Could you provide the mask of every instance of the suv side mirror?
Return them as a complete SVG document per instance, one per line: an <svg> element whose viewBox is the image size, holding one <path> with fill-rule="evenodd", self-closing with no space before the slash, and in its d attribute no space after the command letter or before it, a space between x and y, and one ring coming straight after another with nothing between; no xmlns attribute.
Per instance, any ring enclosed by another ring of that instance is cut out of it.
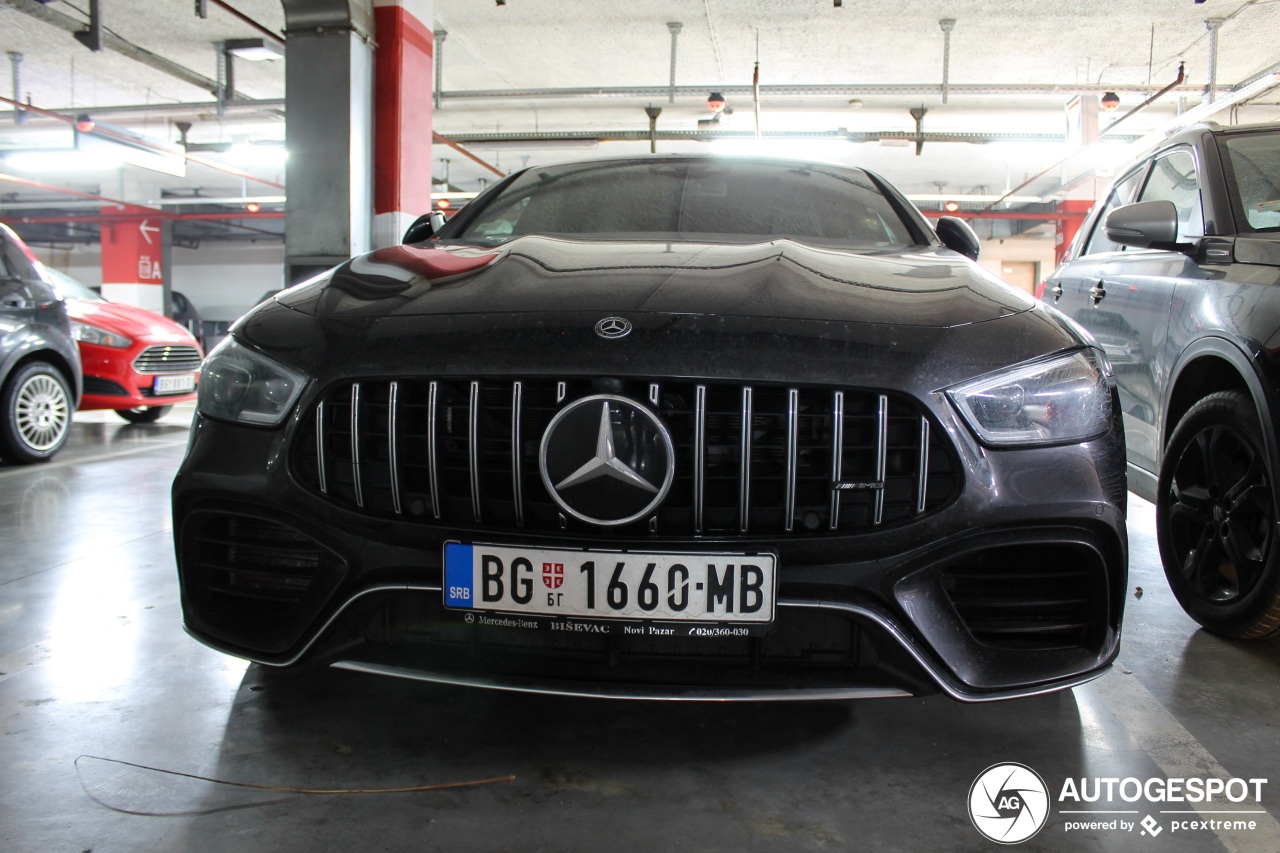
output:
<svg viewBox="0 0 1280 853"><path fill-rule="evenodd" d="M1175 205L1169 200L1155 200L1120 206L1110 212L1105 219L1104 228L1107 238L1115 243L1140 248L1177 249L1178 215Z"/></svg>
<svg viewBox="0 0 1280 853"><path fill-rule="evenodd" d="M935 230L939 238L945 246L975 261L979 258L980 242L974 231L964 220L954 217L946 216L938 219Z"/></svg>
<svg viewBox="0 0 1280 853"><path fill-rule="evenodd" d="M444 225L446 221L445 215L440 211L436 210L420 216L414 221L406 231L402 239L402 243L406 244L422 242L434 236Z"/></svg>

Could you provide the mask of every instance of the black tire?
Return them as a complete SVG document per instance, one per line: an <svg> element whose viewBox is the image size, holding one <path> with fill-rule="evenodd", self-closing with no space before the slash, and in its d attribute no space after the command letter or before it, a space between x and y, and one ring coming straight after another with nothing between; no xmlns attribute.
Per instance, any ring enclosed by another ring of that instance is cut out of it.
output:
<svg viewBox="0 0 1280 853"><path fill-rule="evenodd" d="M1165 450L1157 493L1157 537L1168 584L1185 611L1208 630L1236 638L1262 638L1280 634L1280 545L1276 540L1276 479L1265 450L1258 413L1248 394L1229 390L1205 397L1191 408L1176 427Z"/></svg>
<svg viewBox="0 0 1280 853"><path fill-rule="evenodd" d="M25 464L48 460L62 447L68 437L74 407L67 381L58 369L46 362L34 361L25 364L13 372L5 383L0 396L0 453L10 462Z"/></svg>
<svg viewBox="0 0 1280 853"><path fill-rule="evenodd" d="M134 409L125 409L115 410L120 417L132 424L147 424L156 422L172 409L172 405L142 407Z"/></svg>

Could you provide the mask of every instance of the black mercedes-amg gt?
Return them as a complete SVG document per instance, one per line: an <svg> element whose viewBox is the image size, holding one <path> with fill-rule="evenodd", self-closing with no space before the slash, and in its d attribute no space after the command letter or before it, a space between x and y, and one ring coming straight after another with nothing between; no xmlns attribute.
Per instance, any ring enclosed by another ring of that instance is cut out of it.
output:
<svg viewBox="0 0 1280 853"><path fill-rule="evenodd" d="M400 246L358 257L257 307L207 359L189 451L174 484L174 524L186 628L209 645L274 667L314 663L425 680L532 691L609 697L795 699L906 695L941 690L962 701L1008 698L1072 686L1103 673L1117 651L1126 578L1125 451L1113 379L1103 352L1071 322L975 266L977 240L958 219L930 224L882 178L857 169L807 162L652 156L525 169L489 189L446 224L423 217Z"/></svg>

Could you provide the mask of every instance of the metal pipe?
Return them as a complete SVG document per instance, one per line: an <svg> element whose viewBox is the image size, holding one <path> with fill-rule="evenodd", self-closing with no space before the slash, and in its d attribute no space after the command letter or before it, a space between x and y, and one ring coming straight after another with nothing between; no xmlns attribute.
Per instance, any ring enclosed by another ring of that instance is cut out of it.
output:
<svg viewBox="0 0 1280 853"><path fill-rule="evenodd" d="M1204 21L1210 35L1208 79L1206 94L1208 102L1212 103L1215 98L1215 92L1217 72L1218 48L1218 32L1224 22L1224 18L1212 18Z"/></svg>
<svg viewBox="0 0 1280 853"><path fill-rule="evenodd" d="M234 8L228 3L223 0L208 0L211 2L254 29L264 36L282 45L285 45L285 39L279 34L266 27L247 15Z"/></svg>
<svg viewBox="0 0 1280 853"><path fill-rule="evenodd" d="M18 103L21 99L21 94L20 71L23 53L15 51L8 51L7 54L11 62L12 70L13 100ZM22 109L16 109L13 114L14 122L19 125L25 124L27 120L27 115Z"/></svg>
<svg viewBox="0 0 1280 853"><path fill-rule="evenodd" d="M434 31L434 96L433 103L436 110L440 109L442 96L443 47L448 34L446 29L441 27Z"/></svg>
<svg viewBox="0 0 1280 853"><path fill-rule="evenodd" d="M949 60L951 35L956 23L955 19L943 19L938 22L944 35L943 69L941 89L941 100L944 105L948 100L949 72Z"/></svg>
<svg viewBox="0 0 1280 853"><path fill-rule="evenodd" d="M676 83L676 63L678 38L683 26L681 22L668 22L667 26L671 34L670 69L669 99L669 103L675 103Z"/></svg>

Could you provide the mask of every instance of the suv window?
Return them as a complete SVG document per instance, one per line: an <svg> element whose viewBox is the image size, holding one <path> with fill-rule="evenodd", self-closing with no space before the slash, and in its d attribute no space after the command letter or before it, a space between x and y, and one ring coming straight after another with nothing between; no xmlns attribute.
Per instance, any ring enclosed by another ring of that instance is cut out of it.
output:
<svg viewBox="0 0 1280 853"><path fill-rule="evenodd" d="M1113 209L1132 202L1145 170L1140 169L1116 184L1108 198L1102 213L1096 218L1093 232L1083 254L1088 255L1105 252L1120 251L1126 247L1109 240L1106 235L1104 225L1106 217Z"/></svg>
<svg viewBox="0 0 1280 853"><path fill-rule="evenodd" d="M1178 150L1157 158L1138 201L1168 200L1174 204L1178 215L1178 225L1177 242L1189 242L1204 235L1203 217L1194 157L1189 151Z"/></svg>
<svg viewBox="0 0 1280 853"><path fill-rule="evenodd" d="M1280 133L1268 132L1227 138L1225 144L1229 155L1227 164L1228 187L1232 194L1238 221L1243 216L1242 230L1273 231L1280 229Z"/></svg>

